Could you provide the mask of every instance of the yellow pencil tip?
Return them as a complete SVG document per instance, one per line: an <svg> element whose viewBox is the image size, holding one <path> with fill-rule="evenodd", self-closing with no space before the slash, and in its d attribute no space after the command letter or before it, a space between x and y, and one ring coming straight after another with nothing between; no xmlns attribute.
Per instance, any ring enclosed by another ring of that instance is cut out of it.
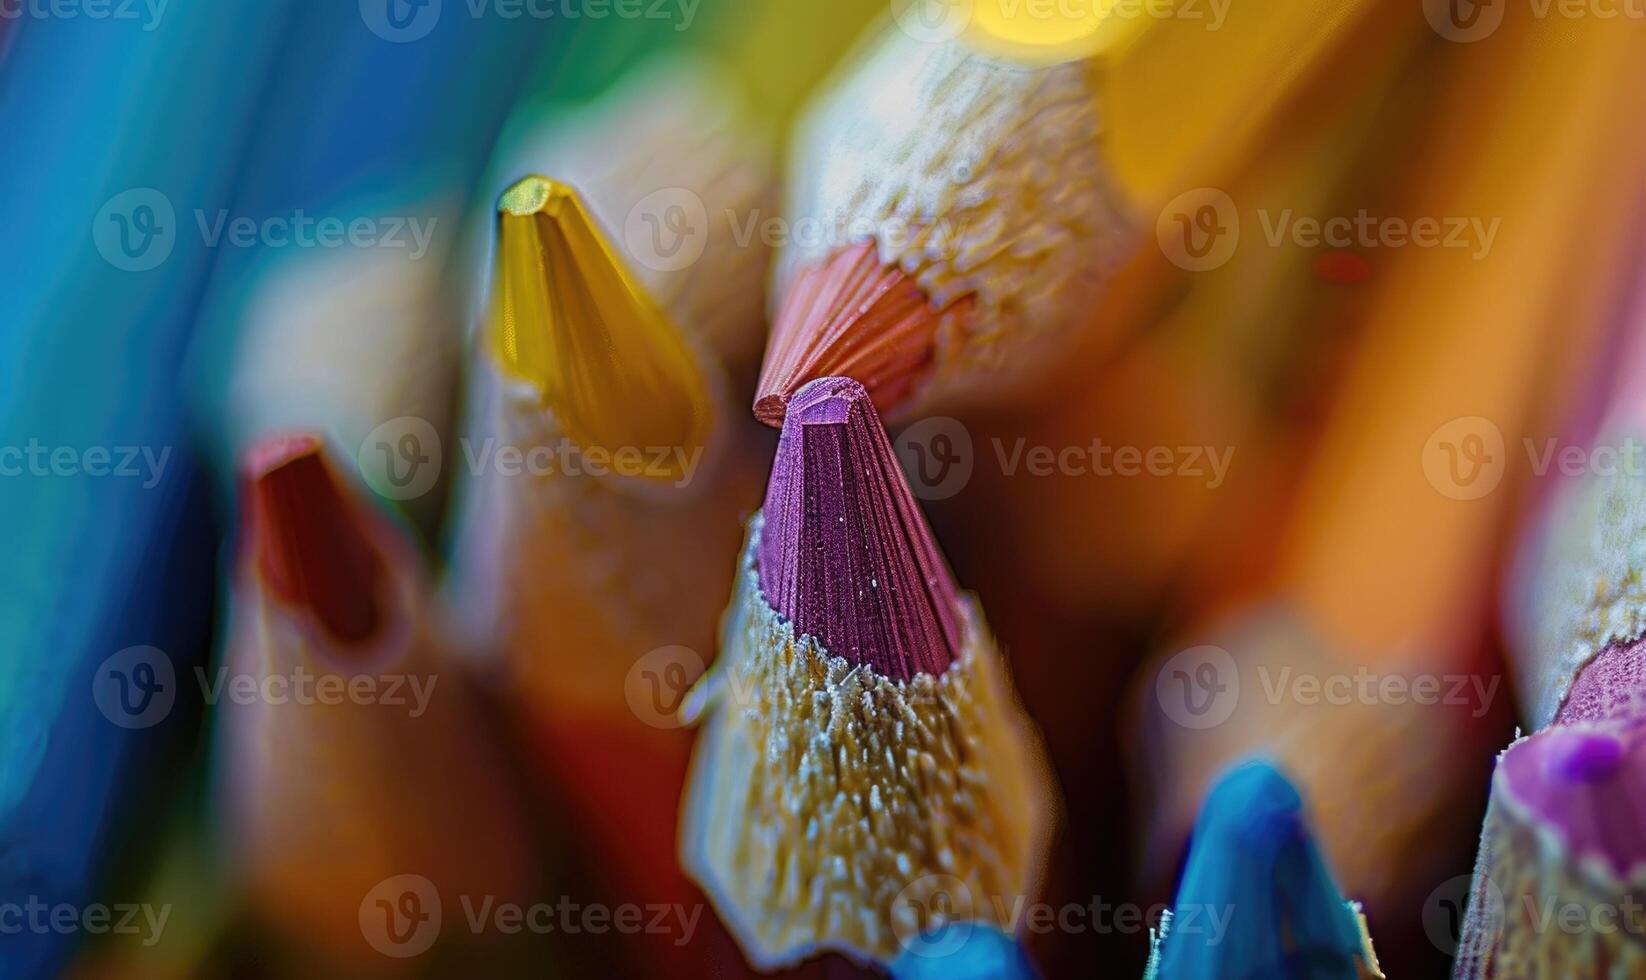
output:
<svg viewBox="0 0 1646 980"><path fill-rule="evenodd" d="M569 185L533 175L507 188L498 201L498 236L491 333L493 350L507 372L535 386L570 438L586 453L598 449L605 459L586 459L585 472L607 471L675 483L686 476L707 440L712 418L706 382L699 360L680 332L629 271Z"/></svg>

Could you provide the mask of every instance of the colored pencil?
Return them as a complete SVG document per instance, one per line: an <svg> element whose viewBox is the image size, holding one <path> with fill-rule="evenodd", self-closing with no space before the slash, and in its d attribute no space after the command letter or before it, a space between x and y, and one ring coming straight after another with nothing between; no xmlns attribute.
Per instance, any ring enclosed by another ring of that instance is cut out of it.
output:
<svg viewBox="0 0 1646 980"><path fill-rule="evenodd" d="M1194 18L1061 13L1075 44L1018 43L1029 14L1014 19L1004 5L972 4L968 30L923 28L917 3L895 23L878 24L802 120L793 144L788 219L813 231L783 250L777 275L772 335L754 408L758 418L777 426L788 396L809 378L838 373L862 379L884 412L913 411L949 400L1003 402L1041 374L1092 315L1106 279L1133 253L1160 210L1172 197L1224 176L1241 159L1277 109L1331 54L1374 3L1344 0L1290 8L1281 16L1232 15L1214 32Z"/></svg>
<svg viewBox="0 0 1646 980"><path fill-rule="evenodd" d="M1259 237L1262 221L1273 216L1387 213L1400 189L1377 177L1384 153L1400 153L1422 115L1438 59L1415 27L1365 39L1336 62L1341 72L1356 78L1289 116L1285 132L1267 139L1262 157L1223 185L1246 225L1238 246L1219 267L1186 271L1152 248L1117 274L1104 290L1104 316L1137 340L1106 356L1102 336L1071 346L1062 366L1047 375L1044 404L1031 411L967 414L975 464L970 481L943 505L950 520L975 529L955 549L977 548L1031 591L1128 630L1157 628L1141 620L1198 593L1250 557L1285 506L1346 359L1358 334L1355 308L1376 282L1345 283L1322 276L1314 265L1330 248ZM1023 463L1035 447L1086 449L1096 440L1108 458L1081 457L1087 469L1038 478ZM1113 454L1125 446L1127 452L1169 452L1166 470L1139 465L1130 477L1115 470ZM1379 276L1385 257L1369 247L1351 252L1376 263Z"/></svg>
<svg viewBox="0 0 1646 980"><path fill-rule="evenodd" d="M1052 804L1048 772L974 601L960 594L905 481L865 388L853 380L820 379L798 392L786 419L762 514L752 519L716 672L684 710L707 721L696 750L683 814L681 856L756 969L792 966L819 952L834 951L866 963L889 963L905 943L945 915L990 922L1013 900L1034 894L1048 842ZM946 912L929 907L939 895L955 905Z"/></svg>
<svg viewBox="0 0 1646 980"><path fill-rule="evenodd" d="M588 104L515 119L495 167L508 174L545 173L576 189L595 221L608 230L639 284L746 388L763 344L764 281L772 249L756 228L777 215L775 144L763 125L751 115L743 82L725 66L697 54L654 56L621 77L610 89Z"/></svg>
<svg viewBox="0 0 1646 980"><path fill-rule="evenodd" d="M1508 706L1497 667L1482 658L1482 619L1491 597L1491 559L1510 512L1514 482L1525 477L1513 455L1553 425L1541 407L1571 391L1613 311L1598 299L1573 300L1569 284L1579 270L1548 262L1553 241L1570 242L1569 256L1589 247L1615 249L1633 230L1610 193L1646 146L1617 130L1618 96L1635 70L1621 53L1630 38L1586 23L1577 40L1554 41L1552 24L1505 25L1490 47L1457 55L1450 116L1469 125L1439 130L1412 160L1429 179L1408 207L1410 213L1500 217L1501 229L1489 251L1405 252L1367 303L1362 344L1281 541L1271 579L1252 603L1250 580L1213 618L1224 625L1194 635L1226 648L1247 687L1229 723L1200 730L1160 719L1145 758L1158 794L1150 805L1148 861L1158 875L1174 865L1200 784L1235 755L1267 750L1285 764L1318 805L1322 840L1345 885L1374 911L1409 907L1435 884L1417 869L1462 833L1470 771L1483 759L1489 712ZM1360 696L1345 706L1266 697L1260 686L1284 676L1353 676L1358 670L1408 679L1422 675L1479 685L1476 693L1425 706L1412 697ZM1448 469L1445 445L1493 431L1492 470ZM1578 69L1592 98L1579 112L1564 93L1543 92L1538 82L1554 59ZM1623 270L1584 263L1580 272L1592 281L1619 283ZM1509 78L1526 97L1484 109ZM1164 653L1143 675L1152 686L1169 663ZM1402 457L1423 465L1391 466Z"/></svg>
<svg viewBox="0 0 1646 980"><path fill-rule="evenodd" d="M1551 486L1523 540L1504 605L1515 676L1527 722L1536 730L1558 722L1640 715L1646 708L1645 611L1638 585L1646 528L1641 519L1641 485L1646 465L1646 410L1639 373L1646 364L1645 294L1633 289L1620 310L1615 340L1597 359L1596 374L1611 374L1610 384L1596 385L1588 419L1577 419L1565 453L1578 446L1584 450L1584 470Z"/></svg>
<svg viewBox="0 0 1646 980"><path fill-rule="evenodd" d="M1270 763L1258 759L1237 765L1220 777L1207 796L1195 828L1192 845L1172 912L1163 917L1145 980L1211 980L1253 977L1331 978L1382 977L1360 907L1343 898L1316 843L1298 791Z"/></svg>
<svg viewBox="0 0 1646 980"><path fill-rule="evenodd" d="M1646 771L1646 729L1632 721L1579 722L1550 729L1516 741L1499 757L1453 974L1459 980L1556 976L1576 980L1637 976L1646 970L1646 953L1641 943L1646 917L1634 892L1646 858L1641 831L1641 774Z"/></svg>
<svg viewBox="0 0 1646 980"><path fill-rule="evenodd" d="M572 187L533 176L507 190L499 205L491 314L473 352L464 460L450 532L451 563L444 593L471 658L512 704L566 824L568 858L581 858L596 886L620 900L697 901L675 864L673 819L690 748L673 717L676 704L714 649L717 611L729 590L742 517L757 502L760 474L758 425L725 409L723 373L693 331L653 300ZM638 949L647 969L690 977L691 952L673 947L672 937L648 935ZM523 454L512 468L503 453Z"/></svg>
<svg viewBox="0 0 1646 980"><path fill-rule="evenodd" d="M236 877L272 929L325 964L383 965L382 937L396 941L425 909L400 916L399 891L374 909L372 897L409 875L423 879L406 887L417 903L433 900L416 889L432 887L443 903L526 900L534 871L522 811L475 699L453 667L432 603L432 586L410 542L339 475L335 458L314 435L271 436L251 447L244 472L242 529L221 679L217 767L224 841Z"/></svg>
<svg viewBox="0 0 1646 980"><path fill-rule="evenodd" d="M19 908L32 900L80 907L106 895L97 889L115 856L138 853L147 827L142 803L172 790L167 754L199 710L186 699L169 700L142 680L163 686L165 665L182 679L208 649L212 586L212 526L180 396L170 379L185 349L212 255L199 238L186 233L190 207L214 210L230 200L233 176L258 120L252 108L269 77L289 7L186 4L156 22L54 16L9 26L0 75L0 131L7 133L7 179L0 194L0 289L6 305L0 337L0 446L35 447L78 461L71 472L58 467L0 479L0 536L8 556L0 590L0 817L0 904ZM5 970L28 978L58 973L76 935L60 929L28 929L4 939ZM107 690L106 711L91 696ZM118 701L122 676L130 699Z"/></svg>

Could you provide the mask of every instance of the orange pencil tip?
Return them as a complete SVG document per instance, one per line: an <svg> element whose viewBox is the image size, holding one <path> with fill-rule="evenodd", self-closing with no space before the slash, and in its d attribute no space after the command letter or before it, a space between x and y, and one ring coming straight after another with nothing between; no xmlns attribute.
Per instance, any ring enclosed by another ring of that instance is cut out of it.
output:
<svg viewBox="0 0 1646 980"><path fill-rule="evenodd" d="M340 642L363 643L376 633L383 617L378 594L386 570L364 512L335 477L317 436L299 434L272 436L252 446L245 458L242 520L246 530L247 553L266 588L284 602L308 611Z"/></svg>
<svg viewBox="0 0 1646 980"><path fill-rule="evenodd" d="M931 372L941 311L935 310L915 280L899 267L882 265L872 240L841 249L822 264L802 271L784 296L776 318L756 394L754 414L762 423L781 428L789 398L807 382L823 377L849 377L864 385L877 409L885 413L906 399Z"/></svg>

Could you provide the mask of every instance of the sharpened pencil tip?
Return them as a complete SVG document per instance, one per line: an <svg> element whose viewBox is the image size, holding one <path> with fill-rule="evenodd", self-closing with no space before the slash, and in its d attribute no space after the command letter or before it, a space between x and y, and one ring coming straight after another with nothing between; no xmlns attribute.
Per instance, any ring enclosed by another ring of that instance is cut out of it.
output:
<svg viewBox="0 0 1646 980"><path fill-rule="evenodd" d="M575 197L575 192L566 184L533 174L518 181L503 192L499 199L498 209L501 213L522 217L540 213L555 211Z"/></svg>
<svg viewBox="0 0 1646 980"><path fill-rule="evenodd" d="M862 383L880 411L890 411L909 397L931 373L942 313L934 309L914 279L898 267L882 265L874 242L863 242L836 253L820 266L802 271L782 298L758 386L754 412L760 422L780 428L788 402L801 386L814 379L833 376L851 377Z"/></svg>
<svg viewBox="0 0 1646 980"><path fill-rule="evenodd" d="M310 434L272 436L252 446L245 458L244 522L251 556L264 587L282 601L311 613L335 639L347 644L365 643L377 632L383 618L379 595L387 569L370 532L366 515L333 474L320 440Z"/></svg>
<svg viewBox="0 0 1646 980"><path fill-rule="evenodd" d="M918 673L939 675L956 659L963 643L958 589L910 489L865 387L852 379L830 377L808 383L790 400L766 497L758 557L761 587L769 603L792 622L797 633L813 635L829 654L867 665L893 679L906 680Z"/></svg>
<svg viewBox="0 0 1646 980"><path fill-rule="evenodd" d="M1260 759L1234 766L1211 788L1193 832L1190 852L1173 909L1185 922L1210 910L1223 910L1225 935L1211 936L1203 928L1165 928L1149 978L1153 980L1261 976L1354 977L1357 963L1376 967L1356 913L1339 892L1308 827L1300 794L1274 766Z"/></svg>
<svg viewBox="0 0 1646 980"><path fill-rule="evenodd" d="M660 461L635 468L635 475L673 483L683 478L708 440L711 423L709 384L695 350L632 274L625 259L606 238L571 186L533 175L514 184L499 197L497 255L491 333L492 348L506 372L532 385L574 442L584 450L599 449L609 457Z"/></svg>

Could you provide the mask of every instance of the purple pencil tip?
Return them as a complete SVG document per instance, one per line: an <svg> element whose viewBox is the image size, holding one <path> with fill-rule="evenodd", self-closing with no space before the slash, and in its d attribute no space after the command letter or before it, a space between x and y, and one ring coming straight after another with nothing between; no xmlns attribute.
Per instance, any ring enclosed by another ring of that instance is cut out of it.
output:
<svg viewBox="0 0 1646 980"><path fill-rule="evenodd" d="M789 401L765 502L764 523L757 554L761 588L768 602L791 622L796 632L813 635L829 653L899 681L920 673L939 675L957 658L963 639L958 589L900 469L894 451L867 392L856 380L823 377L802 387Z"/></svg>

